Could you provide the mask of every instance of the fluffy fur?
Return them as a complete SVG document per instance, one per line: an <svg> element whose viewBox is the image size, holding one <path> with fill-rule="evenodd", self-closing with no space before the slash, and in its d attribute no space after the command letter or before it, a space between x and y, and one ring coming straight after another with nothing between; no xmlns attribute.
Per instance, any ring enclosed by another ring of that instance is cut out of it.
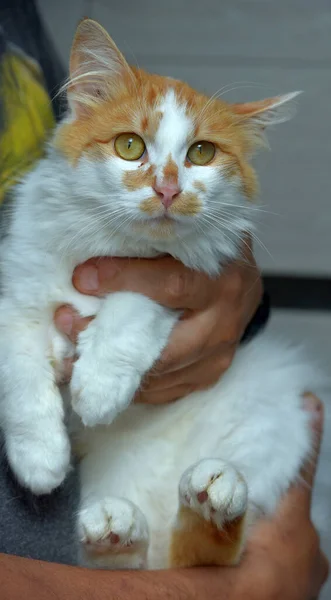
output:
<svg viewBox="0 0 331 600"><path fill-rule="evenodd" d="M296 94L240 105L229 105L215 97L209 99L180 82L131 69L105 31L96 23L86 19L78 28L71 55L71 77L67 86L70 113L57 130L47 156L19 186L9 232L1 248L2 296L0 310L0 335L1 419L9 462L20 482L37 494L49 493L63 482L70 464L70 445L64 405L56 380L61 378L62 359L75 351L51 324L55 307L71 303L82 315L97 315L78 340L78 357L73 374L68 405L75 448L81 453L81 505L78 517L78 533L82 543L81 560L87 564L104 567L152 568L206 563L233 564L239 560L249 527L260 512L272 513L282 493L296 477L312 446L307 415L301 406L302 393L317 386L318 374L296 351L263 335L239 350L230 369L212 390L196 393L171 406L133 406L130 400L162 351L179 315L140 295L128 292L115 293L102 300L80 295L70 283L74 267L92 256L155 256L167 252L194 269L217 275L226 261L237 258L244 234L254 231L256 178L248 159L263 142L263 129L288 117L283 108ZM116 155L114 138L124 132L133 132L143 137L147 150L140 160L128 162ZM197 167L186 158L189 146L200 139L215 143L216 153L210 164ZM180 192L166 212L155 187L169 184L176 185Z"/></svg>

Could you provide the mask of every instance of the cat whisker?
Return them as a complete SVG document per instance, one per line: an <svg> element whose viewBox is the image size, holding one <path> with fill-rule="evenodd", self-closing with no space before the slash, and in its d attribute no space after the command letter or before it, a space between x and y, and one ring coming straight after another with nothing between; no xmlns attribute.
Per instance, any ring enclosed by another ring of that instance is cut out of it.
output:
<svg viewBox="0 0 331 600"><path fill-rule="evenodd" d="M124 224L130 219L134 219L134 215L129 214L126 218L123 219L123 210L118 210L118 214L114 214L114 211L108 215L112 218L105 218L104 214L100 215L94 215L92 223L89 219L87 224L77 232L69 239L65 247L62 248L62 255L68 252L70 248L74 248L75 242L79 240L80 244L82 236L89 232L99 233L105 229L110 229L111 235L115 235L116 231Z"/></svg>

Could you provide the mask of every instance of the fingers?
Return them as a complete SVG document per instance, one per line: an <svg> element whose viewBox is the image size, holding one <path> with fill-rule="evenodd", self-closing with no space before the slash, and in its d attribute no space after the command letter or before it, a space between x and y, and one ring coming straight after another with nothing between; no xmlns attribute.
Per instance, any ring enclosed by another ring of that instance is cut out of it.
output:
<svg viewBox="0 0 331 600"><path fill-rule="evenodd" d="M168 389L161 389L153 392L149 391L140 390L136 395L134 401L137 403L154 404L152 405L165 404L170 403L180 399L190 394L193 390L191 385L182 384L172 387Z"/></svg>
<svg viewBox="0 0 331 600"><path fill-rule="evenodd" d="M297 484L293 485L281 503L278 513L278 517L282 521L286 514L288 518L294 526L298 519L301 519L303 514L309 517L310 515L312 493L322 437L324 414L322 402L314 395L309 393L304 396L304 408L309 412L311 425L313 436L313 448L311 454L301 469L300 478Z"/></svg>
<svg viewBox="0 0 331 600"><path fill-rule="evenodd" d="M137 396L136 401L143 402L150 404L158 404L162 402L168 403L183 397L194 391L205 389L215 384L228 366L231 360L228 356L228 350L224 354L212 356L179 370L157 376L150 375L142 386Z"/></svg>
<svg viewBox="0 0 331 600"><path fill-rule="evenodd" d="M68 337L73 344L76 344L79 333L85 329L92 319L92 317L80 317L77 312L68 306L62 306L56 310L54 317L54 321L57 328Z"/></svg>
<svg viewBox="0 0 331 600"><path fill-rule="evenodd" d="M77 267L73 276L73 282L78 291L84 294L102 296L111 292L122 290L127 290L143 294L165 306L176 309L188 308L195 309L206 305L214 294L215 281L204 274L189 269L179 262L171 257L163 257L152 260L148 259L135 259L107 258L91 259L86 263Z"/></svg>
<svg viewBox="0 0 331 600"><path fill-rule="evenodd" d="M304 407L309 413L311 417L310 421L313 432L313 451L311 457L304 466L301 473L303 479L307 485L308 489L311 491L313 486L315 477L320 450L322 440L324 420L324 410L321 400L311 393L307 393L304 397Z"/></svg>
<svg viewBox="0 0 331 600"><path fill-rule="evenodd" d="M203 352L207 343L210 344L210 339L211 327L216 325L211 323L212 309L209 311L204 311L195 313L187 318L179 321L171 334L168 343L159 360L155 365L153 371L155 373L168 373L182 368L196 362Z"/></svg>
<svg viewBox="0 0 331 600"><path fill-rule="evenodd" d="M254 312L262 294L262 284L259 272L252 251L250 239L243 241L242 252L242 258L225 268L221 276L212 278L203 273L192 270L170 256L152 259L94 258L77 267L73 276L73 282L78 291L84 294L99 296L103 296L111 292L127 290L145 295L165 306L175 309L185 309L196 310L207 307L216 298L223 296L228 299L230 303L244 293L246 297L247 322Z"/></svg>
<svg viewBox="0 0 331 600"><path fill-rule="evenodd" d="M180 385L188 385L194 389L205 389L217 383L221 376L229 367L232 361L236 349L225 347L217 349L213 354L180 369L175 370L156 376L152 372L148 380L148 391L157 391L161 389L168 389Z"/></svg>

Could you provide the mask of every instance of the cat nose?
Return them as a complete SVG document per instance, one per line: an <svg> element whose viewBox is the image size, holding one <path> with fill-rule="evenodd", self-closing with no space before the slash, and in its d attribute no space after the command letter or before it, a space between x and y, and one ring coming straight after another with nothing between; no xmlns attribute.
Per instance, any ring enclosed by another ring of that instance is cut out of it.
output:
<svg viewBox="0 0 331 600"><path fill-rule="evenodd" d="M156 183L153 188L159 197L161 202L166 209L170 207L173 203L177 196L180 194L181 190L178 185L179 184L173 183L165 183L159 185Z"/></svg>

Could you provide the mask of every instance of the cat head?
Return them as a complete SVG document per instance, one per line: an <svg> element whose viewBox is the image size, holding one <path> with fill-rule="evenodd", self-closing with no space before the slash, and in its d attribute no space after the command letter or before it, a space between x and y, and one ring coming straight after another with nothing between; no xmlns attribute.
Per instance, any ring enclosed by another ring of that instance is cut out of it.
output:
<svg viewBox="0 0 331 600"><path fill-rule="evenodd" d="M293 93L260 101L242 104L229 104L216 97L209 98L181 82L170 78L153 75L129 66L125 59L105 30L95 21L85 19L78 26L71 52L69 81L66 88L71 113L58 130L56 144L75 169L79 168L85 185L95 188L101 203L108 211L107 216L116 215L117 229L155 242L193 235L215 235L215 229L229 237L232 233L249 229L253 212L250 208L257 189L256 177L250 161L255 150L263 144L265 127L289 119L288 105L298 93Z"/></svg>

